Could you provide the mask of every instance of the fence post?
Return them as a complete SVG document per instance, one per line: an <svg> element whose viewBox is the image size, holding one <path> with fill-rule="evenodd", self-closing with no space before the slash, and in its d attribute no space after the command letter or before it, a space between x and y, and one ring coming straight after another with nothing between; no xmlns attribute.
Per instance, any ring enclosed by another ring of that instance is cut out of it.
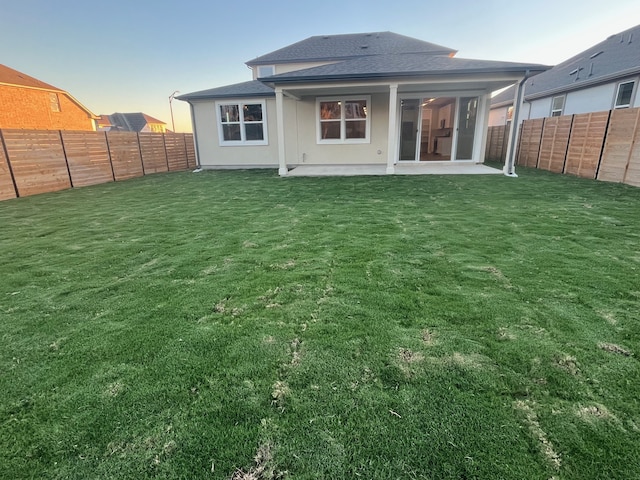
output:
<svg viewBox="0 0 640 480"><path fill-rule="evenodd" d="M63 130L58 131L64 158L67 171L69 177L70 187L74 189L73 181L69 165L66 151L63 138L62 131Z"/></svg>
<svg viewBox="0 0 640 480"><path fill-rule="evenodd" d="M610 122L611 120L612 110L609 111L605 128L605 132L603 136L603 139L597 164L596 166L594 179L598 179L598 176L606 143L609 130Z"/></svg>
<svg viewBox="0 0 640 480"><path fill-rule="evenodd" d="M0 129L0 140L7 164L12 183L14 188L14 192L16 196L16 199L20 197L12 166L9 157L8 150L5 143L2 129Z"/></svg>

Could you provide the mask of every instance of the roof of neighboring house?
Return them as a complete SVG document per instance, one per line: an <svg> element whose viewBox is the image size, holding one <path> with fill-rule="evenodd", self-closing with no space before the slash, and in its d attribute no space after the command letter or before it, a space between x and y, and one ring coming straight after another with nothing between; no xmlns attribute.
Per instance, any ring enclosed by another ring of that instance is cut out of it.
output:
<svg viewBox="0 0 640 480"><path fill-rule="evenodd" d="M387 31L381 32L335 35L314 36L246 62L248 66L259 65L319 61L329 61L373 55L408 53L426 53L434 55L454 55L457 51L450 48Z"/></svg>
<svg viewBox="0 0 640 480"><path fill-rule="evenodd" d="M41 89L59 92L64 92L63 90L30 76L4 65L0 64L0 84Z"/></svg>
<svg viewBox="0 0 640 480"><path fill-rule="evenodd" d="M515 85L512 85L493 97L491 99L491 108L496 108L504 106L509 106L514 103L515 93Z"/></svg>
<svg viewBox="0 0 640 480"><path fill-rule="evenodd" d="M97 126L100 127L108 127L113 126L109 118L109 115L102 114L97 117L96 122Z"/></svg>
<svg viewBox="0 0 640 480"><path fill-rule="evenodd" d="M421 76L518 72L528 70L533 73L546 71L549 67L541 65L509 62L454 58L445 55L417 54L387 54L363 57L346 60L336 63L299 70L263 78L263 81L278 83L285 82L377 78L408 76Z"/></svg>
<svg viewBox="0 0 640 480"><path fill-rule="evenodd" d="M526 82L525 87L525 99L530 100L572 90L583 88L590 85L611 81L640 73L640 24L622 32L611 36L605 40L557 65L546 72L536 76Z"/></svg>
<svg viewBox="0 0 640 480"><path fill-rule="evenodd" d="M0 85L4 85L49 91L64 94L79 107L87 113L90 118L94 119L98 118L91 111L66 91L11 68L6 66L7 65L0 64Z"/></svg>
<svg viewBox="0 0 640 480"><path fill-rule="evenodd" d="M166 123L160 120L154 118L141 112L131 113L121 113L117 112L108 116L111 123L116 129L139 132L148 124L159 124L166 125Z"/></svg>
<svg viewBox="0 0 640 480"><path fill-rule="evenodd" d="M251 97L260 97L275 96L274 90L266 85L256 80L200 91L178 96L177 99L182 100L191 100L216 98Z"/></svg>

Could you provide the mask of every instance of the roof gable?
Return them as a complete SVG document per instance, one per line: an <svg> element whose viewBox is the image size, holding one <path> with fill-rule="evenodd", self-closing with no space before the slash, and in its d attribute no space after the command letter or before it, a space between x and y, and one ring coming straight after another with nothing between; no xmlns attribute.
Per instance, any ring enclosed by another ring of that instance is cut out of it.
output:
<svg viewBox="0 0 640 480"><path fill-rule="evenodd" d="M0 84L4 84L8 85L42 89L46 90L50 90L58 92L63 92L63 90L51 85L4 65L0 64Z"/></svg>
<svg viewBox="0 0 640 480"><path fill-rule="evenodd" d="M228 98L267 97L276 96L273 89L265 85L259 81L255 80L226 86L204 90L178 96L177 99L182 100L194 100L208 98Z"/></svg>
<svg viewBox="0 0 640 480"><path fill-rule="evenodd" d="M419 53L437 55L454 55L457 50L388 31L386 32L334 35L314 36L246 62L248 66L258 65L302 62L339 60L374 55L413 53Z"/></svg>
<svg viewBox="0 0 640 480"><path fill-rule="evenodd" d="M538 98L564 91L579 89L589 85L613 80L640 72L640 24L620 33L616 34L559 64L546 72L536 76L527 81L525 89L525 98Z"/></svg>

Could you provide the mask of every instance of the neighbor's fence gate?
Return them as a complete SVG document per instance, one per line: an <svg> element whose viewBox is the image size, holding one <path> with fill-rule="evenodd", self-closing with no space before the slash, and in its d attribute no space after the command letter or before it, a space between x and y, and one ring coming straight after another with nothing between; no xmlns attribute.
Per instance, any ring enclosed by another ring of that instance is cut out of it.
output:
<svg viewBox="0 0 640 480"><path fill-rule="evenodd" d="M640 186L640 108L632 108L529 120L525 120L521 126L516 165L541 169L557 173L576 175L580 177ZM505 127L490 127L487 148L487 160L505 160L496 156L496 152L503 147L496 145L501 138L506 151L506 134L499 135L493 129L505 129Z"/></svg>
<svg viewBox="0 0 640 480"><path fill-rule="evenodd" d="M44 130L0 130L0 200L20 197L70 188L123 180L153 173L186 170L196 167L196 157L192 134L114 132L48 131Z"/></svg>

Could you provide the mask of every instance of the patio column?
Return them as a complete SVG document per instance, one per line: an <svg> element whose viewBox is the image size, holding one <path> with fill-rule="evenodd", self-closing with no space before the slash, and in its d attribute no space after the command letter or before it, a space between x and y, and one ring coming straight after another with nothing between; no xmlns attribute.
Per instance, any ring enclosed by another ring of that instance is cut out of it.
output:
<svg viewBox="0 0 640 480"><path fill-rule="evenodd" d="M390 89L389 96L389 115L388 138L388 153L386 173L389 174L395 174L395 169L394 165L398 148L397 137L397 110L398 88L398 84L390 84L389 89Z"/></svg>
<svg viewBox="0 0 640 480"><path fill-rule="evenodd" d="M277 128L278 150L279 167L278 172L280 176L286 176L288 172L285 155L284 111L284 101L282 88L277 87L275 90L276 98L276 106Z"/></svg>
<svg viewBox="0 0 640 480"><path fill-rule="evenodd" d="M507 146L505 160L505 164L503 168L503 172L506 176L517 177L515 170L515 164L516 144L520 127L520 114L524 93L524 85L529 76L529 72L528 69L523 79L517 84L514 99L514 108Z"/></svg>

